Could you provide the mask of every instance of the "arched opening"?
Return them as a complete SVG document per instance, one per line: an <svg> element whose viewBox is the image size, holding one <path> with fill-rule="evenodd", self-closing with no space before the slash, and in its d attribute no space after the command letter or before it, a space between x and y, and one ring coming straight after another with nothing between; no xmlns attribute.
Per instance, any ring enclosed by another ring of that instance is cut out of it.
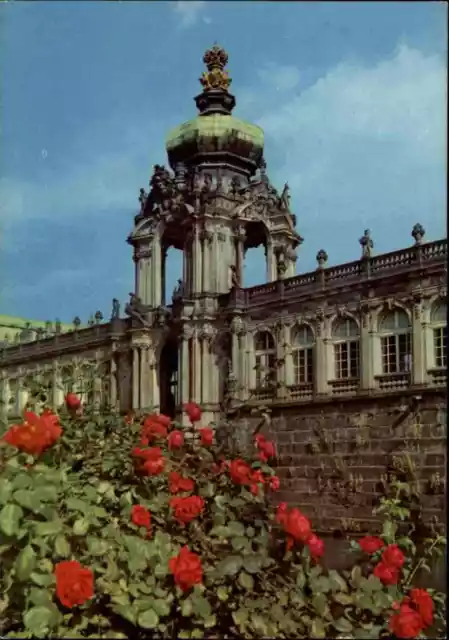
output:
<svg viewBox="0 0 449 640"><path fill-rule="evenodd" d="M243 259L243 263L241 271L242 275L242 287L249 287L267 283L267 238L265 226L260 222L248 222L245 227L245 239L243 247L244 254Z"/></svg>
<svg viewBox="0 0 449 640"><path fill-rule="evenodd" d="M160 399L160 412L172 418L175 418L175 411L178 398L178 345L176 341L172 339L167 341L161 351L159 363Z"/></svg>
<svg viewBox="0 0 449 640"><path fill-rule="evenodd" d="M170 245L164 252L162 263L162 271L161 275L162 281L162 287L163 305L169 305L172 303L172 297L174 292L179 288L179 284L183 279L183 251Z"/></svg>

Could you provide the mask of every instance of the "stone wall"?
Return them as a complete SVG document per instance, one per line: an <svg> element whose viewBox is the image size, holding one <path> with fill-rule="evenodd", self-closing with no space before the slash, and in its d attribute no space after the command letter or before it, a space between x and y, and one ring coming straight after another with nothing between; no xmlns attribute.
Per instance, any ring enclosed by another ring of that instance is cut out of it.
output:
<svg viewBox="0 0 449 640"><path fill-rule="evenodd" d="M371 512L383 491L383 483L391 473L412 485L417 495L417 505L422 504L422 521L427 524L438 521L443 526L445 520L446 434L446 397L443 392L425 390L415 394L346 400L273 408L271 430L278 447L278 474L283 485L276 499L299 507L312 519L315 529L322 534L342 536L372 533L378 530L379 522Z"/></svg>

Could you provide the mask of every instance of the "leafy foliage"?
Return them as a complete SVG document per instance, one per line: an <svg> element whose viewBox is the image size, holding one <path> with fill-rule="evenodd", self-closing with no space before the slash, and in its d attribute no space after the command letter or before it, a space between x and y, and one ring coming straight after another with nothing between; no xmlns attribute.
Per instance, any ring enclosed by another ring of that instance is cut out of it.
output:
<svg viewBox="0 0 449 640"><path fill-rule="evenodd" d="M0 446L0 635L10 637L126 638L143 636L149 632L168 638L292 637L305 638L378 638L394 630L398 637L413 637L431 627L433 638L443 622L444 597L432 591L414 594L411 585L419 572L429 566L427 556L440 551L444 540L435 537L418 558L415 546L405 534L398 537L397 521L406 519L407 511L400 503L400 495L381 504L386 524L379 542L353 543L356 555L353 571L341 572L324 569L318 561L324 549L301 511L282 505L275 511L268 496L280 485L269 462L275 454L273 445L260 435L256 437L253 460L229 460L216 444L209 429L186 431L163 417L124 418L111 414L98 415L81 408L71 397L67 411L59 419L63 431L54 432L55 423L30 419L35 429L52 430L38 454L23 451L30 423L25 420L18 445L11 436ZM387 585L383 573L373 567L382 564L396 573ZM195 423L202 412L191 406L186 408Z"/></svg>

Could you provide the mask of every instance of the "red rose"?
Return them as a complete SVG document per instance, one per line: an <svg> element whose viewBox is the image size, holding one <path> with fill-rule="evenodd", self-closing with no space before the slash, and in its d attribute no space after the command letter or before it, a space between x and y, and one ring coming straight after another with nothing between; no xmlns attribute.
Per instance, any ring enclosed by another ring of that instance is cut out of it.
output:
<svg viewBox="0 0 449 640"><path fill-rule="evenodd" d="M261 471L260 470L257 470L253 471L250 478L252 483L259 483L264 484L265 480L263 475Z"/></svg>
<svg viewBox="0 0 449 640"><path fill-rule="evenodd" d="M307 517L302 514L297 508L293 508L287 515L283 525L286 532L297 541L300 542L305 543L311 534L311 524Z"/></svg>
<svg viewBox="0 0 449 640"><path fill-rule="evenodd" d="M377 537L371 536L366 536L358 541L360 548L366 553L370 555L378 551L385 546L383 540Z"/></svg>
<svg viewBox="0 0 449 640"><path fill-rule="evenodd" d="M253 495L257 496L259 493L259 487L257 484L253 483L250 486L250 493Z"/></svg>
<svg viewBox="0 0 449 640"><path fill-rule="evenodd" d="M256 434L255 439L256 445L259 449L260 448L262 447L266 440L265 436L261 434Z"/></svg>
<svg viewBox="0 0 449 640"><path fill-rule="evenodd" d="M11 426L2 439L9 444L27 453L34 455L39 455L48 448L52 446L61 436L63 431L59 424L59 418L46 408L40 417L33 412L25 411L23 424Z"/></svg>
<svg viewBox="0 0 449 640"><path fill-rule="evenodd" d="M255 438L257 448L259 449L259 458L262 462L266 462L270 458L275 457L276 453L275 446L274 442L266 440L265 436L261 435L262 434L257 434Z"/></svg>
<svg viewBox="0 0 449 640"><path fill-rule="evenodd" d="M399 576L399 570L396 568L386 564L384 562L380 562L374 567L373 573L383 584L388 585L393 585L397 583Z"/></svg>
<svg viewBox="0 0 449 640"><path fill-rule="evenodd" d="M246 462L240 459L235 459L230 464L230 474L232 481L238 484L242 485L249 484L250 480L251 473L251 469Z"/></svg>
<svg viewBox="0 0 449 640"><path fill-rule="evenodd" d="M182 432L177 430L173 430L168 437L168 447L170 450L177 449L181 448L183 446L184 442L184 436Z"/></svg>
<svg viewBox="0 0 449 640"><path fill-rule="evenodd" d="M201 428L203 429L199 429L199 431L201 438L201 444L204 446L212 446L214 437L214 433L213 429L209 428Z"/></svg>
<svg viewBox="0 0 449 640"><path fill-rule="evenodd" d="M171 472L169 475L169 489L171 493L186 492L193 491L195 485L194 481L188 478L184 478L177 472Z"/></svg>
<svg viewBox="0 0 449 640"><path fill-rule="evenodd" d="M275 476L271 476L268 480L268 484L269 488L273 491L277 491L280 487L280 481L279 477Z"/></svg>
<svg viewBox="0 0 449 640"><path fill-rule="evenodd" d="M288 503L282 502L278 505L275 517L275 519L279 524L283 525L286 520L287 516L287 504Z"/></svg>
<svg viewBox="0 0 449 640"><path fill-rule="evenodd" d="M307 540L307 544L309 548L312 557L316 560L322 556L323 556L325 548L324 541L315 535L316 534L311 533Z"/></svg>
<svg viewBox="0 0 449 640"><path fill-rule="evenodd" d="M185 545L177 556L173 557L169 560L169 567L170 571L174 576L175 583L184 591L188 591L193 586L202 582L203 574L202 566L200 557L196 554L190 551Z"/></svg>
<svg viewBox="0 0 449 640"><path fill-rule="evenodd" d="M408 604L402 604L399 609L399 612L392 615L389 621L389 627L396 637L400 639L414 639L419 635L423 628L423 621L420 614L412 609Z"/></svg>
<svg viewBox="0 0 449 640"><path fill-rule="evenodd" d="M431 626L433 623L433 618L434 604L431 595L424 589L415 588L410 591L410 599L417 609L423 621L424 626L427 627Z"/></svg>
<svg viewBox="0 0 449 640"><path fill-rule="evenodd" d="M54 573L56 578L56 594L61 604L68 608L72 608L77 605L81 605L92 598L94 594L94 576L92 571L88 568L82 567L77 561L71 560L61 562L56 564Z"/></svg>
<svg viewBox="0 0 449 640"><path fill-rule="evenodd" d="M160 438L167 438L167 427L163 424L158 421L156 416L148 416L145 420L143 424L141 434L142 438L147 438L150 440L154 440Z"/></svg>
<svg viewBox="0 0 449 640"><path fill-rule="evenodd" d="M144 475L160 475L163 471L165 466L165 462L163 458L159 458L154 460L152 459L147 459L144 463L142 467L142 472L143 470Z"/></svg>
<svg viewBox="0 0 449 640"><path fill-rule="evenodd" d="M140 527L144 527L150 531L151 527L151 514L148 509L140 505L133 505L131 512L131 519L134 524Z"/></svg>
<svg viewBox="0 0 449 640"><path fill-rule="evenodd" d="M71 392L69 392L65 397L65 403L68 410L71 411L78 409L81 405L81 401L79 397L75 394Z"/></svg>
<svg viewBox="0 0 449 640"><path fill-rule="evenodd" d="M162 457L162 449L158 447L154 447L143 449L136 447L132 451L132 456L142 458L146 460L156 460Z"/></svg>
<svg viewBox="0 0 449 640"><path fill-rule="evenodd" d="M198 422L201 418L202 414L201 408L197 404L193 402L189 402L184 405L184 409L188 417L192 423Z"/></svg>
<svg viewBox="0 0 449 640"><path fill-rule="evenodd" d="M381 561L385 564L392 567L399 569L402 567L405 561L405 557L403 553L400 549L397 544L390 544L382 553Z"/></svg>
<svg viewBox="0 0 449 640"><path fill-rule="evenodd" d="M175 497L170 499L170 506L173 510L175 519L182 524L186 524L201 514L204 508L204 500L199 496L191 496L187 497Z"/></svg>
<svg viewBox="0 0 449 640"><path fill-rule="evenodd" d="M157 415L153 416L155 420L167 428L171 426L172 420L169 416L162 414L155 414Z"/></svg>

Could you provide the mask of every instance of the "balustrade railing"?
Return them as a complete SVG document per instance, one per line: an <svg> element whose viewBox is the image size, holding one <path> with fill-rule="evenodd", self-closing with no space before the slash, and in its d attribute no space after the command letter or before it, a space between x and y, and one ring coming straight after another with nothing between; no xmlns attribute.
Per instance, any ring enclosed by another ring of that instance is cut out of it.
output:
<svg viewBox="0 0 449 640"><path fill-rule="evenodd" d="M426 262L444 259L447 255L447 239L432 242L408 248L328 268L302 274L289 278L241 290L240 297L244 296L246 305L261 303L268 297L275 295L284 295L293 291L300 291L319 286L326 287L345 281L349 282L360 277L377 277L382 276L393 270L401 270L417 264L421 261Z"/></svg>
<svg viewBox="0 0 449 640"><path fill-rule="evenodd" d="M331 392L333 396L338 395L338 396L345 395L352 395L357 393L360 387L360 382L359 378L349 378L347 379L339 379L330 381Z"/></svg>
<svg viewBox="0 0 449 640"><path fill-rule="evenodd" d="M408 372L401 372L397 373L385 374L376 377L377 388L382 391L394 391L407 388L411 382L411 374Z"/></svg>

